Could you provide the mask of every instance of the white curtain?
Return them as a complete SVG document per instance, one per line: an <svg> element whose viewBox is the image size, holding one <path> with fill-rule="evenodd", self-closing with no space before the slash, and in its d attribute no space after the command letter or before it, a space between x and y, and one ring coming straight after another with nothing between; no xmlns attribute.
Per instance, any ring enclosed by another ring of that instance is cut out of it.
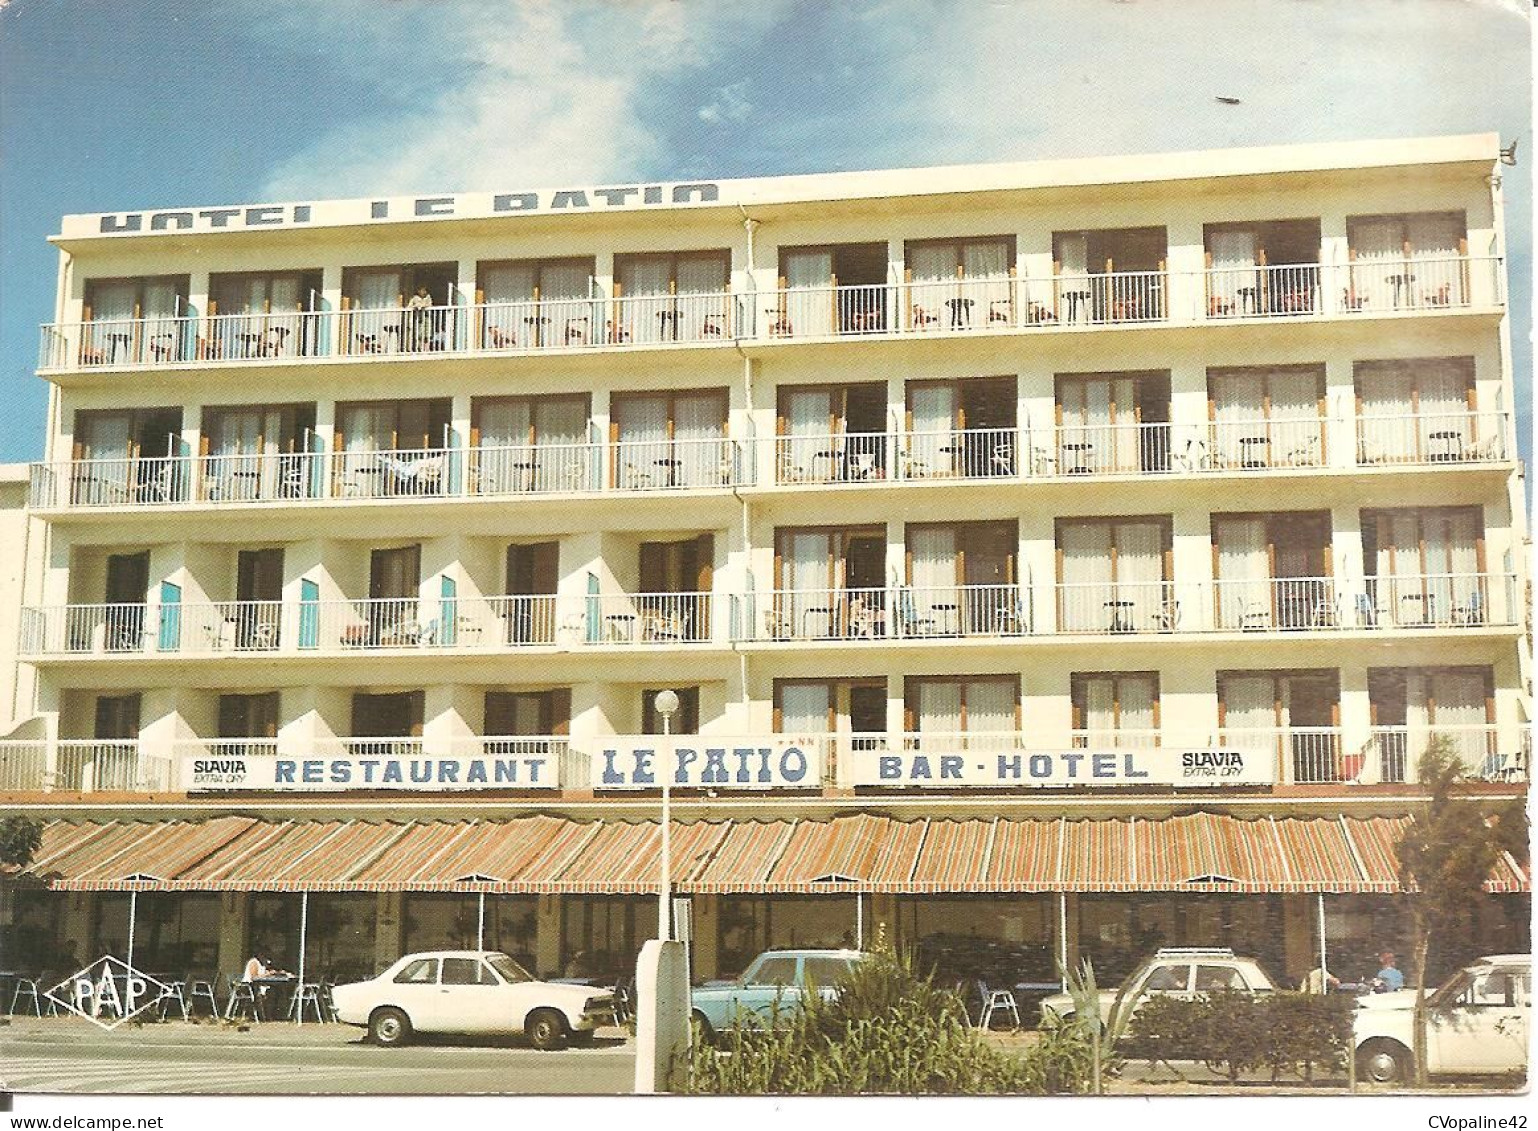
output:
<svg viewBox="0 0 1538 1131"><path fill-rule="evenodd" d="M1223 466L1236 466L1266 460L1265 445L1253 442L1265 435L1264 399L1266 390L1266 375L1259 371L1217 374L1213 380L1216 455Z"/></svg>
<svg viewBox="0 0 1538 1131"><path fill-rule="evenodd" d="M485 301L490 304L524 302L532 299L537 279L535 264L510 264L488 268L484 271L482 279Z"/></svg>
<svg viewBox="0 0 1538 1131"><path fill-rule="evenodd" d="M830 571L832 560L832 536L826 532L796 531L789 536L788 554L783 562L783 584L790 592L782 598L782 613L789 621L782 627L793 635L817 636L830 634L832 630L833 604L830 588Z"/></svg>
<svg viewBox="0 0 1538 1131"><path fill-rule="evenodd" d="M1151 732L1155 729L1154 705L1156 700L1155 679L1151 676L1131 676L1118 678L1118 686L1120 697L1120 716L1119 727L1121 731L1144 732L1129 737L1128 742L1135 744L1152 744Z"/></svg>
<svg viewBox="0 0 1538 1131"><path fill-rule="evenodd" d="M1112 527L1100 523L1069 524L1062 528L1061 541L1063 556L1063 589L1061 597L1062 629L1069 631L1100 631L1108 627L1106 603L1113 599L1111 557Z"/></svg>
<svg viewBox="0 0 1538 1131"><path fill-rule="evenodd" d="M675 398L675 439L672 455L679 463L675 470L677 485L698 486L714 486L726 481L722 471L728 471L730 454L724 441L724 422L722 418L722 399L716 394L681 394Z"/></svg>
<svg viewBox="0 0 1538 1131"><path fill-rule="evenodd" d="M1084 680L1084 712L1083 723L1091 745L1109 743L1111 734L1116 728L1116 681L1114 677L1095 677Z"/></svg>
<svg viewBox="0 0 1538 1131"><path fill-rule="evenodd" d="M354 282L353 309L372 310L398 308L401 302L401 277L399 271L389 270L358 272Z"/></svg>
<svg viewBox="0 0 1538 1131"><path fill-rule="evenodd" d="M784 260L786 285L789 291L785 298L784 319L789 325L779 331L806 335L836 332L837 328L835 297L826 289L832 285L833 264L831 251L810 250L785 253Z"/></svg>
<svg viewBox="0 0 1538 1131"><path fill-rule="evenodd" d="M909 264L914 282L933 282L953 280L957 277L957 248L951 244L927 244L911 247L909 254Z"/></svg>
<svg viewBox="0 0 1538 1131"><path fill-rule="evenodd" d="M1414 371L1403 367L1374 365L1363 373L1357 385L1360 406L1358 458L1367 464L1406 458L1417 451L1417 428L1414 395L1416 383Z"/></svg>
<svg viewBox="0 0 1538 1131"><path fill-rule="evenodd" d="M970 680L963 686L965 691L967 746L971 749L1008 749L1014 745L1013 738L1016 726L1016 687L1013 680Z"/></svg>
<svg viewBox="0 0 1538 1131"><path fill-rule="evenodd" d="M1117 552L1115 600L1132 602L1132 608L1120 610L1120 622L1125 625L1129 616L1133 627L1144 630L1154 627L1164 599L1163 529L1156 523L1119 523L1115 530Z"/></svg>
<svg viewBox="0 0 1538 1131"><path fill-rule="evenodd" d="M479 419L478 473L480 490L485 493L503 493L523 489L527 486L527 465L534 459L529 447L531 420L531 401L499 401L482 406Z"/></svg>
<svg viewBox="0 0 1538 1131"><path fill-rule="evenodd" d="M1210 314L1246 314L1255 312L1258 297L1256 263L1256 233L1252 230L1225 230L1212 233L1210 241L1212 268L1209 285Z"/></svg>
<svg viewBox="0 0 1538 1131"><path fill-rule="evenodd" d="M832 457L819 454L836 450L836 443L830 435L834 396L829 390L790 390L786 400L786 434L780 440L781 448L780 463L781 479L806 480L814 478L833 478L836 468Z"/></svg>
<svg viewBox="0 0 1538 1131"><path fill-rule="evenodd" d="M780 691L781 707L781 733L796 736L816 736L828 733L831 708L830 686L826 684L789 683L781 685Z"/></svg>
<svg viewBox="0 0 1538 1131"><path fill-rule="evenodd" d="M585 262L549 263L542 265L539 275L540 298L545 301L566 300L586 300L589 296L591 266Z"/></svg>
<svg viewBox="0 0 1538 1131"><path fill-rule="evenodd" d="M1278 725L1275 702L1276 688L1273 679L1268 676L1241 676L1227 678L1222 682L1221 691L1223 697L1225 742L1270 754L1275 750L1268 736L1257 732L1272 732Z"/></svg>
<svg viewBox="0 0 1538 1131"><path fill-rule="evenodd" d="M1441 671L1430 674L1431 691L1434 698L1435 716L1430 725L1431 732L1443 734L1452 740L1469 772L1481 774L1489 773L1494 767L1487 765L1487 761L1492 755L1484 729L1488 719L1485 696L1486 682L1483 673L1464 671Z"/></svg>
<svg viewBox="0 0 1538 1131"><path fill-rule="evenodd" d="M1267 525L1263 518L1245 519L1223 518L1217 523L1220 627L1226 629L1249 627L1270 627L1271 605L1269 587L1270 568Z"/></svg>
<svg viewBox="0 0 1538 1131"><path fill-rule="evenodd" d="M481 279L485 308L485 345L499 348L530 343L524 318L531 316L534 291L538 280L536 266L532 264L508 264L484 269Z"/></svg>
<svg viewBox="0 0 1538 1131"><path fill-rule="evenodd" d="M1057 236L1056 249L1059 278L1057 284L1056 317L1063 322L1088 322L1092 316L1088 300L1091 290L1087 276L1088 268L1088 241L1086 233L1072 233Z"/></svg>
<svg viewBox="0 0 1538 1131"><path fill-rule="evenodd" d="M1426 513L1422 521L1426 560L1428 598L1433 604L1433 614L1439 623L1451 618L1461 623L1488 621L1488 609L1483 607L1484 596L1478 571L1477 542L1480 524L1473 513L1464 511Z"/></svg>
<svg viewBox="0 0 1538 1131"><path fill-rule="evenodd" d="M1460 258L1466 228L1462 215L1430 215L1412 216L1407 223L1408 240L1411 246L1411 269L1415 302L1446 306L1463 304L1467 298L1464 288L1463 267Z"/></svg>
<svg viewBox="0 0 1538 1131"><path fill-rule="evenodd" d="M622 296L632 297L669 295L672 278L672 264L668 256L651 257L627 258L620 263L618 275Z"/></svg>
<svg viewBox="0 0 1538 1131"><path fill-rule="evenodd" d="M1466 230L1463 219L1458 215L1426 214L1410 217L1407 224L1407 234L1413 258L1422 260L1441 259L1450 259L1459 255Z"/></svg>
<svg viewBox="0 0 1538 1131"><path fill-rule="evenodd" d="M1314 466L1319 463L1321 455L1321 425L1319 417L1319 390L1317 373L1308 371L1284 370L1271 373L1268 380L1271 404L1270 463L1274 465Z"/></svg>
<svg viewBox="0 0 1538 1131"><path fill-rule="evenodd" d="M911 391L912 432L909 438L910 473L914 475L948 474L955 470L956 451L943 449L955 449L951 431L955 423L957 391L953 385L915 385Z"/></svg>
<svg viewBox="0 0 1538 1131"><path fill-rule="evenodd" d="M1473 444L1475 438L1468 404L1469 380L1466 372L1455 366L1423 367L1419 373L1419 411L1417 423L1419 428L1420 453L1431 458L1459 455Z"/></svg>
<svg viewBox="0 0 1538 1131"><path fill-rule="evenodd" d="M1413 772L1414 766L1424 752L1430 732L1431 720L1429 695L1431 690L1430 683L1425 672L1416 669L1407 673L1405 680L1406 710L1406 754L1410 764L1404 768L1409 772Z"/></svg>
<svg viewBox="0 0 1538 1131"><path fill-rule="evenodd" d="M668 459L668 399L660 396L643 397L628 397L614 402L614 417L618 427L618 486L623 487L655 486L665 482L667 465L658 462Z"/></svg>
<svg viewBox="0 0 1538 1131"><path fill-rule="evenodd" d="M933 620L935 631L954 631L960 603L957 587L957 558L956 533L953 529L930 527L910 528L909 545L912 556L912 584L915 590L915 603L919 618Z"/></svg>
<svg viewBox="0 0 1538 1131"><path fill-rule="evenodd" d="M721 294L729 288L729 263L721 256L709 254L707 255L681 256L677 262L677 289L679 294Z"/></svg>
<svg viewBox="0 0 1538 1131"><path fill-rule="evenodd" d="M1405 227L1398 219L1366 222L1352 225L1350 235L1353 260L1351 276L1352 283L1348 296L1356 306L1371 310L1391 310L1394 306L1396 289L1389 279L1403 274Z"/></svg>
<svg viewBox="0 0 1538 1131"><path fill-rule="evenodd" d="M955 742L947 736L957 736L962 730L961 716L962 686L959 682L926 680L918 684L917 703L917 728L921 736L935 736L932 746L921 737L921 746L938 750Z"/></svg>
<svg viewBox="0 0 1538 1131"><path fill-rule="evenodd" d="M130 319L135 316L138 293L137 285L132 282L94 284L90 294L91 316L93 320L113 320Z"/></svg>

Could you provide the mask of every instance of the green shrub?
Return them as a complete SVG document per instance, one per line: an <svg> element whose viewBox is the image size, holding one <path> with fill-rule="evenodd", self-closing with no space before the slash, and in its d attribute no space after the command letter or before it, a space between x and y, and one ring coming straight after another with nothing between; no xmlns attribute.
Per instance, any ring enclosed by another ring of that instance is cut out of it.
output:
<svg viewBox="0 0 1538 1131"><path fill-rule="evenodd" d="M770 1018L767 1030L736 1029L719 1035L715 1046L694 1045L679 1090L700 1094L1039 1094L1087 1091L1090 1049L1075 1032L1049 1033L1017 1054L998 1049L969 1027L962 999L914 975L910 963L877 944L878 948L859 965L832 1002L810 994L804 1009Z"/></svg>
<svg viewBox="0 0 1538 1131"><path fill-rule="evenodd" d="M1335 1071L1343 1068L1350 1043L1354 1000L1348 995L1323 996L1286 992L1253 997L1227 990L1186 1000L1161 995L1142 1004L1132 1021L1127 1038L1117 1048L1122 1058L1152 1061L1199 1060L1225 1072L1231 1081L1258 1068L1269 1068L1273 1082L1285 1071L1311 1081L1316 1066Z"/></svg>

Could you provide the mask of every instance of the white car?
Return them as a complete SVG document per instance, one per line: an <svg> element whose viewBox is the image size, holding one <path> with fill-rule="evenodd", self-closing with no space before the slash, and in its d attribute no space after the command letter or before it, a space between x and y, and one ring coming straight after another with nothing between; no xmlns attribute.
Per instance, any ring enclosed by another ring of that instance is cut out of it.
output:
<svg viewBox="0 0 1538 1131"><path fill-rule="evenodd" d="M1493 1074L1525 1071L1531 1007L1531 956L1526 954L1484 956L1465 968L1427 996L1427 1069L1430 1074ZM1402 1083L1412 1075L1414 990L1404 990L1361 997L1354 1019L1354 1041L1359 1077L1381 1083Z"/></svg>
<svg viewBox="0 0 1538 1131"><path fill-rule="evenodd" d="M613 997L611 989L540 982L505 953L485 951L444 951L409 954L372 979L334 987L333 998L340 1022L366 1027L372 1040L385 1047L403 1045L416 1033L508 1035L524 1034L535 1048L550 1049L591 1040L598 1024L613 1017Z"/></svg>
<svg viewBox="0 0 1538 1131"><path fill-rule="evenodd" d="M1101 989L1098 995L1101 1024L1107 1030L1111 1029L1113 1017L1119 1013L1128 1018L1152 996L1172 996L1189 1000L1204 994L1223 990L1254 995L1274 992L1274 983L1254 958L1236 956L1230 948L1161 948L1140 964L1118 989ZM1044 998L1040 1005L1043 1027L1052 1027L1074 1018L1076 1007L1071 994L1059 993Z"/></svg>

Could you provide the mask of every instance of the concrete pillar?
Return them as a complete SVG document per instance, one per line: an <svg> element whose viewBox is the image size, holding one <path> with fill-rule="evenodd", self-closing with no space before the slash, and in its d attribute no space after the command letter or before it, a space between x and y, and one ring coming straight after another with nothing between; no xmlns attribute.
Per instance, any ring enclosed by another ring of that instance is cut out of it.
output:
<svg viewBox="0 0 1538 1131"><path fill-rule="evenodd" d="M538 899L536 914L535 945L536 973L541 977L558 975L561 967L561 945L562 921L560 896L542 894Z"/></svg>
<svg viewBox="0 0 1538 1131"><path fill-rule="evenodd" d="M383 892L377 894L375 936L375 971L382 971L400 957L404 949L404 931L405 927L402 894L395 892Z"/></svg>
<svg viewBox="0 0 1538 1131"><path fill-rule="evenodd" d="M220 895L220 907L217 961L219 973L234 974L241 971L249 956L248 945L250 896L243 892L227 892Z"/></svg>
<svg viewBox="0 0 1538 1131"><path fill-rule="evenodd" d="M693 977L701 979L713 979L718 975L719 913L720 896L697 894L691 897L691 907L693 936L691 943L691 964Z"/></svg>

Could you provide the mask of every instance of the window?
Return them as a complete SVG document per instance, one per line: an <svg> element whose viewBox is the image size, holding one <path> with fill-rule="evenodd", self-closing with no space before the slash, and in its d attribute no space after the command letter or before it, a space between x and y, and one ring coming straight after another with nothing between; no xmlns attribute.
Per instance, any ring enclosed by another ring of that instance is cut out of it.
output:
<svg viewBox="0 0 1538 1131"><path fill-rule="evenodd" d="M320 269L251 274L215 274L210 276L208 337L200 346L210 358L231 358L311 356L320 353L319 320L314 313L321 310L322 275Z"/></svg>
<svg viewBox="0 0 1538 1131"><path fill-rule="evenodd" d="M1325 374L1322 366L1209 370L1210 457L1218 467L1249 469L1284 466L1319 466L1325 462L1324 435Z"/></svg>
<svg viewBox="0 0 1538 1131"><path fill-rule="evenodd" d="M1478 624L1488 621L1488 585L1485 576L1485 545L1482 510L1477 507L1369 511L1361 513L1367 595L1374 615L1366 619L1383 625Z"/></svg>
<svg viewBox="0 0 1538 1131"><path fill-rule="evenodd" d="M315 406L311 404L245 405L206 408L203 413L201 447L204 490L208 498L218 501L245 501L274 498L301 498L311 494L311 467L308 455L314 450Z"/></svg>
<svg viewBox="0 0 1538 1131"><path fill-rule="evenodd" d="M457 309L451 300L458 269L454 263L432 263L345 268L343 274L342 325L341 351L346 354L382 354L448 349L455 344Z"/></svg>
<svg viewBox="0 0 1538 1131"><path fill-rule="evenodd" d="M596 485L589 445L590 403L586 395L475 399L470 443L475 450L471 488L483 494L588 490Z"/></svg>
<svg viewBox="0 0 1538 1131"><path fill-rule="evenodd" d="M429 984L437 982L438 968L438 959L421 958L409 963L395 975L393 982L403 984Z"/></svg>
<svg viewBox="0 0 1538 1131"><path fill-rule="evenodd" d="M611 333L618 341L645 342L719 339L733 336L729 320L730 253L725 250L636 255L615 256L615 299Z"/></svg>
<svg viewBox="0 0 1538 1131"><path fill-rule="evenodd" d="M679 699L679 707L671 719L670 734L697 734L699 730L699 687L673 688ZM655 735L663 733L662 718L655 708L656 697L662 689L642 691L643 734Z"/></svg>
<svg viewBox="0 0 1538 1131"><path fill-rule="evenodd" d="M1204 228L1207 266L1207 315L1211 317L1317 313L1319 308L1319 259L1321 243L1320 221L1314 219L1255 223L1211 224Z"/></svg>
<svg viewBox="0 0 1538 1131"><path fill-rule="evenodd" d="M1014 522L943 525L914 524L907 527L906 563L914 622L904 626L916 635L992 634L1019 631L1025 612L1017 603L1014 572L1019 533ZM906 616L909 602L906 596L898 612Z"/></svg>
<svg viewBox="0 0 1538 1131"><path fill-rule="evenodd" d="M188 276L171 276L150 278L96 279L86 281L80 351L81 365L165 363L190 358L193 350L189 326L183 320L187 313Z"/></svg>
<svg viewBox="0 0 1538 1131"><path fill-rule="evenodd" d="M886 244L875 243L783 248L780 252L780 292L777 305L767 311L772 336L810 336L880 332L886 329L886 286L889 270Z"/></svg>
<svg viewBox="0 0 1538 1131"><path fill-rule="evenodd" d="M1462 211L1347 218L1347 230L1352 282L1345 295L1346 309L1383 311L1412 307L1459 306L1468 302L1466 217Z"/></svg>
<svg viewBox="0 0 1538 1131"><path fill-rule="evenodd" d="M1217 676L1220 741L1238 748L1276 753L1286 781L1309 782L1333 782L1342 780L1340 773L1339 702L1339 673L1334 670L1299 671L1219 672Z"/></svg>
<svg viewBox="0 0 1538 1131"><path fill-rule="evenodd" d="M1152 516L1131 518L1057 520L1058 598L1058 623L1060 632L1141 632L1173 629L1180 613L1173 592L1172 523L1168 517Z"/></svg>
<svg viewBox="0 0 1538 1131"><path fill-rule="evenodd" d="M1164 228L1128 229L1054 233L1055 319L1070 323L1156 320L1164 317L1164 292L1163 279L1167 242Z"/></svg>
<svg viewBox="0 0 1538 1131"><path fill-rule="evenodd" d="M220 738L247 739L276 739L278 726L279 692L252 694L227 694L219 696L219 710L218 729Z"/></svg>
<svg viewBox="0 0 1538 1131"><path fill-rule="evenodd" d="M1144 985L1145 991L1177 992L1188 989L1191 969L1190 965L1157 965L1151 971Z"/></svg>
<svg viewBox="0 0 1538 1131"><path fill-rule="evenodd" d="M757 967L751 985L793 986L796 981L796 958L787 956L773 956L763 960Z"/></svg>
<svg viewBox="0 0 1538 1131"><path fill-rule="evenodd" d="M335 492L345 497L390 497L440 493L447 481L445 451L452 443L450 401L446 399L338 404L334 445L342 456L336 463L338 481Z"/></svg>
<svg viewBox="0 0 1538 1131"><path fill-rule="evenodd" d="M476 303L482 304L482 321L479 331L482 349L529 349L569 345L578 346L603 339L598 336L603 328L593 325L595 305L591 300L593 292L594 259L580 258L481 263Z"/></svg>
<svg viewBox="0 0 1538 1131"><path fill-rule="evenodd" d="M1370 754L1382 760L1374 768L1384 781L1405 781L1408 769L1418 762L1433 735L1452 743L1468 774L1490 777L1502 768L1503 760L1496 742L1493 668L1487 667L1368 668L1368 689L1376 747Z"/></svg>
<svg viewBox="0 0 1538 1131"><path fill-rule="evenodd" d="M1196 970L1196 978L1195 987L1198 992L1207 992L1229 990L1243 991L1249 988L1239 971L1231 967L1221 966L1197 965Z"/></svg>
<svg viewBox="0 0 1538 1131"><path fill-rule="evenodd" d="M943 326L950 329L968 329L975 325L1013 325L1016 316L1012 281L1015 271L1015 249L1013 237L998 236L911 242L906 245L906 278L911 309L907 311L909 328L920 330Z"/></svg>
<svg viewBox="0 0 1538 1131"><path fill-rule="evenodd" d="M496 984L496 979L478 958L456 957L445 957L442 962L442 985L469 985Z"/></svg>
<svg viewBox="0 0 1538 1131"><path fill-rule="evenodd" d="M910 733L909 741L917 748L926 750L967 749L985 750L1012 749L1016 746L1019 723L1019 682L1017 677L995 677L977 676L956 678L934 677L908 677L905 689L906 728Z"/></svg>
<svg viewBox="0 0 1538 1131"><path fill-rule="evenodd" d="M879 528L840 529L812 528L776 530L775 593L774 609L767 611L766 632L774 639L801 639L874 634L874 627L885 617L885 531Z"/></svg>
<svg viewBox="0 0 1538 1131"><path fill-rule="evenodd" d="M352 714L353 734L362 738L400 738L419 737L422 732L424 693L420 691L382 694L355 693L353 697ZM366 742L361 744L369 749L392 750L391 743Z"/></svg>
<svg viewBox="0 0 1538 1131"><path fill-rule="evenodd" d="M1056 451L1044 447L1032 453L1038 472L1055 470L1061 474L1092 474L1170 470L1170 378L1168 373L1129 373L1057 375L1056 382L1056 409L1059 432Z"/></svg>
<svg viewBox="0 0 1538 1131"><path fill-rule="evenodd" d="M1131 673L1073 673L1070 678L1075 746L1143 747L1159 745L1159 674L1152 672Z"/></svg>
<svg viewBox="0 0 1538 1131"><path fill-rule="evenodd" d="M547 753L553 744L547 741L532 741L551 736L563 736L569 733L571 698L569 687L542 691L486 691L484 701L483 734L489 738L486 744L489 753Z"/></svg>
<svg viewBox="0 0 1538 1131"><path fill-rule="evenodd" d="M808 956L803 959L802 979L804 985L822 988L835 986L847 980L851 974L848 961L826 957Z"/></svg>
<svg viewBox="0 0 1538 1131"><path fill-rule="evenodd" d="M81 411L75 415L73 458L78 462L72 482L72 501L93 505L131 502L160 503L181 500L189 477L183 461L174 458L186 454L181 438L182 414L178 408L142 408L116 411Z"/></svg>
<svg viewBox="0 0 1538 1131"><path fill-rule="evenodd" d="M713 535L706 534L676 542L643 542L639 549L639 572L640 590L636 600L642 640L700 641L709 639L709 595L713 586L714 548Z"/></svg>
<svg viewBox="0 0 1538 1131"><path fill-rule="evenodd" d="M1333 573L1331 518L1329 512L1284 512L1261 515L1213 515L1211 520L1220 628L1241 630L1298 629L1333 626L1341 622Z"/></svg>
<svg viewBox="0 0 1538 1131"><path fill-rule="evenodd" d="M1473 358L1443 358L1388 362L1361 362L1355 366L1358 448L1358 463L1455 462L1466 459L1498 457L1502 453L1500 419L1494 415L1479 416Z"/></svg>
<svg viewBox="0 0 1538 1131"><path fill-rule="evenodd" d="M611 438L615 446L611 482L623 488L723 486L734 482L735 463L731 446L726 440L728 397L724 388L663 393L615 396L612 407Z"/></svg>
<svg viewBox="0 0 1538 1131"><path fill-rule="evenodd" d="M942 476L982 477L1015 474L1016 382L1013 377L908 383L905 449L906 473L911 477Z"/></svg>

